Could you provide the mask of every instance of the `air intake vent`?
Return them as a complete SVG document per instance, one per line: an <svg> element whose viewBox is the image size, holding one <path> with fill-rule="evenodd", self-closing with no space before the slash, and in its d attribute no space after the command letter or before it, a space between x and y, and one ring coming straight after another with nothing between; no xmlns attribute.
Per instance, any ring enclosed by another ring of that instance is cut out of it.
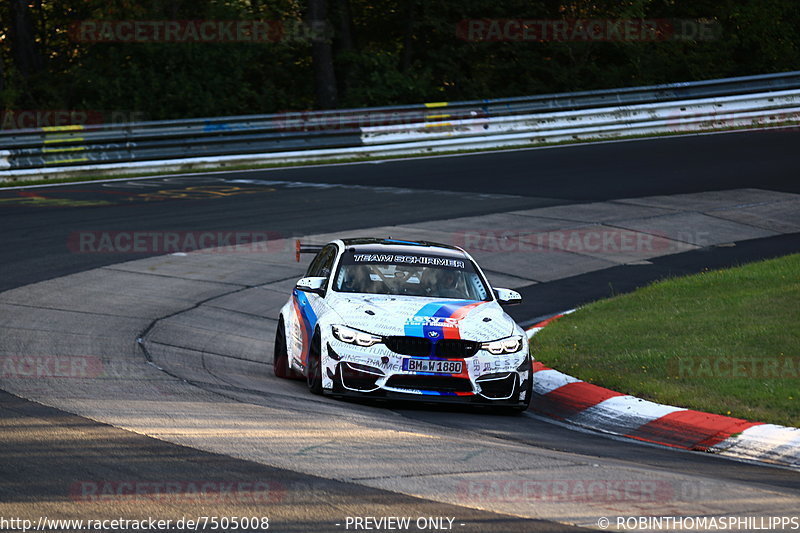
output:
<svg viewBox="0 0 800 533"><path fill-rule="evenodd" d="M478 342L459 339L442 339L437 342L433 342L425 338L405 336L391 336L385 338L384 342L391 351L399 354L420 357L434 356L444 358L468 358L474 356L478 351L480 346Z"/></svg>
<svg viewBox="0 0 800 533"><path fill-rule="evenodd" d="M468 379L445 376L428 376L406 375L396 375L389 378L385 386L391 388L446 392L472 392L473 390L471 383Z"/></svg>

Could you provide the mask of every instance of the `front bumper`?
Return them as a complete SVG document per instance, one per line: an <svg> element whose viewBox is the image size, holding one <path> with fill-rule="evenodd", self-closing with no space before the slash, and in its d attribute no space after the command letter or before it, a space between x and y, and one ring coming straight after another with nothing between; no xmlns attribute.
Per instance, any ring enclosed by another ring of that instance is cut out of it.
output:
<svg viewBox="0 0 800 533"><path fill-rule="evenodd" d="M472 357L457 359L424 358L396 354L380 344L369 348L360 348L334 339L326 344L323 356L323 388L325 392L339 396L396 399L443 403L462 403L501 406L520 406L529 404L530 381L533 377L531 360L526 346L520 352L499 356L480 351ZM459 374L421 372L404 370L404 359L422 359L459 362L463 365Z"/></svg>

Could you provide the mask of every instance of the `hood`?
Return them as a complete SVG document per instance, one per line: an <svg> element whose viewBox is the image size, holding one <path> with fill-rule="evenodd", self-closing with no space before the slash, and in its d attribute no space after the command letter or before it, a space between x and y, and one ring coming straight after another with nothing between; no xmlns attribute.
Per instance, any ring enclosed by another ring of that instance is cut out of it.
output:
<svg viewBox="0 0 800 533"><path fill-rule="evenodd" d="M495 340L512 335L515 330L515 323L496 302L388 295L335 293L328 298L328 302L341 318L342 324L371 333L379 335L401 335L434 338L458 338L477 341Z"/></svg>

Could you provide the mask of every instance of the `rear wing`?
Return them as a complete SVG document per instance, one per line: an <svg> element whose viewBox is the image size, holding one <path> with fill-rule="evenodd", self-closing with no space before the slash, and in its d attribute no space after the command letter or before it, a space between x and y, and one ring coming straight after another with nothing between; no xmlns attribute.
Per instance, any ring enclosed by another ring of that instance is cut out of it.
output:
<svg viewBox="0 0 800 533"><path fill-rule="evenodd" d="M307 244L301 243L299 239L295 243L296 257L296 262L300 262L300 258L301 254L309 253L317 254L325 245Z"/></svg>

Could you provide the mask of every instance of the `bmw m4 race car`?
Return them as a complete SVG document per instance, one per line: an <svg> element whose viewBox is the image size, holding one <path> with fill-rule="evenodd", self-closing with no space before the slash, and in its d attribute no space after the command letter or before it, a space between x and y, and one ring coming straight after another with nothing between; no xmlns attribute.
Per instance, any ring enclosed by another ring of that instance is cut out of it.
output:
<svg viewBox="0 0 800 533"><path fill-rule="evenodd" d="M304 277L298 281L287 303L281 309L274 347L274 374L281 378L305 378L311 392L318 394L478 404L502 407L504 411L524 411L530 404L533 380L532 361L525 332L500 307L522 301L519 293L508 289L493 289L469 254L459 248L435 243L366 238L335 240L323 246L298 246L298 261L300 252L317 252Z"/></svg>

